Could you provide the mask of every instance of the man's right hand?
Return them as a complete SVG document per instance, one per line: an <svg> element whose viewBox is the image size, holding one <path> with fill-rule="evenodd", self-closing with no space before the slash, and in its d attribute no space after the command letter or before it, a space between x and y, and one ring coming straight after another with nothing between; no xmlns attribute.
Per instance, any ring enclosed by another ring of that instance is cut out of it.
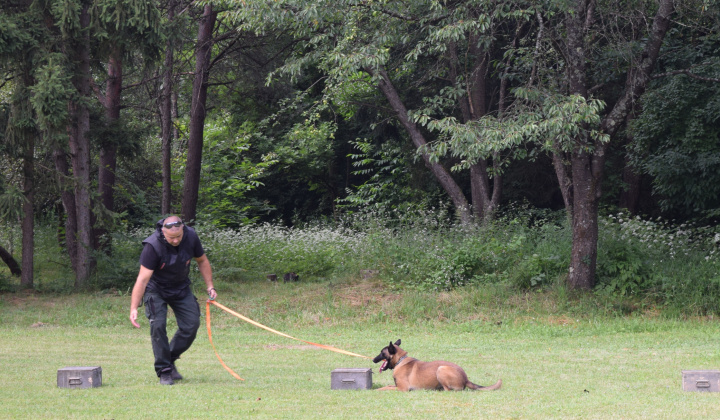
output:
<svg viewBox="0 0 720 420"><path fill-rule="evenodd" d="M140 328L140 326L137 322L138 313L137 309L131 309L129 318L132 324L135 328Z"/></svg>
<svg viewBox="0 0 720 420"><path fill-rule="evenodd" d="M140 329L140 325L137 323L138 309L142 304L142 299L149 281L153 273L153 271L141 265L138 277L132 291L130 303L130 314L129 318L133 326Z"/></svg>

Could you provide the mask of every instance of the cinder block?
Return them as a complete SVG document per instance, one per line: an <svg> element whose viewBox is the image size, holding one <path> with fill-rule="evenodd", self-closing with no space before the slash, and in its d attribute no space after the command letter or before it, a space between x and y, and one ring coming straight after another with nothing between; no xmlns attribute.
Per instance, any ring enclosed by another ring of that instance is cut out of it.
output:
<svg viewBox="0 0 720 420"><path fill-rule="evenodd" d="M720 391L720 370L683 370L682 373L683 390L686 391L711 392L716 392Z"/></svg>
<svg viewBox="0 0 720 420"><path fill-rule="evenodd" d="M370 389L372 386L372 369L368 368L339 368L331 371L331 389L336 390L351 390Z"/></svg>
<svg viewBox="0 0 720 420"><path fill-rule="evenodd" d="M100 387L102 384L102 370L100 366L95 366L93 367L67 367L58 369L57 376L57 386L63 388L89 388Z"/></svg>

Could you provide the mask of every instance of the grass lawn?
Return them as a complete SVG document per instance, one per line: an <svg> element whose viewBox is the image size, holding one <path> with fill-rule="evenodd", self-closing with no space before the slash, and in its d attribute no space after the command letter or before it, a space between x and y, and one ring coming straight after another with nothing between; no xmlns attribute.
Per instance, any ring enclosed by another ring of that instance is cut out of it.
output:
<svg viewBox="0 0 720 420"><path fill-rule="evenodd" d="M390 341L402 338L402 347L419 360L445 359L461 365L473 382L487 386L502 378L503 389L493 392L417 392L339 391L330 389L330 372L336 368L373 368L373 388L392 384L392 372L377 373L377 366L370 361L323 350L258 329L213 308L213 338L222 358L246 381L238 381L222 368L211 349L203 324L195 344L177 364L186 379L171 387L158 385L153 369L147 319L142 318L141 330L133 329L127 319L129 297L115 293L54 296L18 293L0 295L0 418L313 418L443 418L536 419L540 418L639 419L718 418L720 393L683 392L681 370L720 368L719 327L715 319L671 320L650 311L644 316L620 317L556 309L543 294L531 294L522 299L484 295L478 298L477 291L462 290L448 294L397 294L377 284L353 283L331 287L326 284L258 284L219 284L219 302L266 325L299 338L373 357ZM102 366L103 387L91 389L65 389L56 387L57 370L67 366ZM412 308L423 308L420 316Z"/></svg>

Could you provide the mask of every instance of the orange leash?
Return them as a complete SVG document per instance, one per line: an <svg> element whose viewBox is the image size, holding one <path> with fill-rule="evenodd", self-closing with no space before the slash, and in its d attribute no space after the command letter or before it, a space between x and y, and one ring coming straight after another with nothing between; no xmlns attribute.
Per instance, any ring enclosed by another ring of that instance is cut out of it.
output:
<svg viewBox="0 0 720 420"><path fill-rule="evenodd" d="M210 303L248 323L281 336L288 338L328 350L339 353L351 356L372 360L372 358L343 350L330 346L307 341L296 338L268 327L242 315L224 306L213 300L206 300L206 322L211 344L212 344L210 321ZM219 360L225 369L238 379L243 380L224 363L215 349L214 343L213 348Z"/></svg>
<svg viewBox="0 0 720 420"><path fill-rule="evenodd" d="M220 356L217 351L212 340L211 324L210 311L210 299L206 303L206 323L209 340L218 359L223 367L232 375L239 380L244 381L244 379L237 374L225 364Z"/></svg>

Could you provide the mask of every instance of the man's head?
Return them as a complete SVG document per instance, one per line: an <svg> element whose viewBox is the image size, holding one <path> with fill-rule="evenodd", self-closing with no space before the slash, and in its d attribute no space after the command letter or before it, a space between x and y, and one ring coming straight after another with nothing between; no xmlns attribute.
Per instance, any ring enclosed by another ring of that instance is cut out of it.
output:
<svg viewBox="0 0 720 420"><path fill-rule="evenodd" d="M184 232L183 227L183 221L177 216L170 216L163 220L162 232L167 242L168 243L173 246L178 246L182 240Z"/></svg>

